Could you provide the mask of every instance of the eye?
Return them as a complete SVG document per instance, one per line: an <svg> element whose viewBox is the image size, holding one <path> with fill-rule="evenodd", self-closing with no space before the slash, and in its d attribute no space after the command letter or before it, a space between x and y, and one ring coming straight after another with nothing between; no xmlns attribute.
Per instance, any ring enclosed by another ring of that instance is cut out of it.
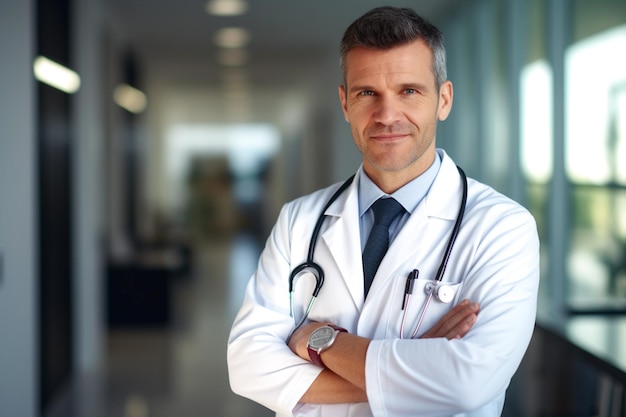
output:
<svg viewBox="0 0 626 417"><path fill-rule="evenodd" d="M404 94L410 95L415 94L419 93L418 92L416 89L412 88L407 88L404 90Z"/></svg>
<svg viewBox="0 0 626 417"><path fill-rule="evenodd" d="M375 93L371 90L364 90L360 92L357 94L360 96L373 96L374 94Z"/></svg>

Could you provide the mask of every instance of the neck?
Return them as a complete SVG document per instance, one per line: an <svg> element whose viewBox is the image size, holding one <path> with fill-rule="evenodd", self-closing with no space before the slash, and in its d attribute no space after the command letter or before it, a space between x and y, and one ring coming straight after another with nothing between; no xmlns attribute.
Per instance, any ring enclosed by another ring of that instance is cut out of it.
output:
<svg viewBox="0 0 626 417"><path fill-rule="evenodd" d="M384 192L390 195L405 185L421 175L430 168L434 161L435 155L435 151L429 156L424 155L424 158L414 162L411 167L395 170L387 170L376 167L364 161L364 171L373 182Z"/></svg>

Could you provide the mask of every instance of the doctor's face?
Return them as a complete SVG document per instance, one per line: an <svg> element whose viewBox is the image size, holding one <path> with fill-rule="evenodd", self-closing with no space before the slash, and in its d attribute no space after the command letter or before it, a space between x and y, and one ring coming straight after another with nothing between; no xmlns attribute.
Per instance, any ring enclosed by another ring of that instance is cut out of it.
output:
<svg viewBox="0 0 626 417"><path fill-rule="evenodd" d="M391 193L424 172L433 162L435 154L435 141L437 120L446 120L452 106L452 85L448 80L437 91L432 62L432 53L424 41L418 40L389 50L355 48L348 52L346 59L346 85L338 88L345 119L350 123L353 138L363 157L365 171L372 180L387 193Z"/></svg>

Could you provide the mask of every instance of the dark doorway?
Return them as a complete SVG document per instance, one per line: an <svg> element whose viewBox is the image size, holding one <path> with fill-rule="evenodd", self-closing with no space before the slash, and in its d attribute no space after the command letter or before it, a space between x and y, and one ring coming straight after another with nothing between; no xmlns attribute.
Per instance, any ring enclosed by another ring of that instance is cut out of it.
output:
<svg viewBox="0 0 626 417"><path fill-rule="evenodd" d="M70 95L39 82L37 89L38 117L38 214L39 248L40 364L40 410L45 410L61 387L68 382L72 371L72 321L72 138L70 114ZM37 0L37 53L68 67L70 63L70 0Z"/></svg>

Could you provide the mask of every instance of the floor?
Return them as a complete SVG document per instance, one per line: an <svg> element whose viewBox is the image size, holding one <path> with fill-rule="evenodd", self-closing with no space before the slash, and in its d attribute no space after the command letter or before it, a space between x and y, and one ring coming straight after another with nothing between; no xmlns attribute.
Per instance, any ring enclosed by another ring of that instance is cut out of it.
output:
<svg viewBox="0 0 626 417"><path fill-rule="evenodd" d="M173 315L171 324L165 328L121 329L111 330L108 335L107 364L104 370L96 375L83 376L72 384L69 393L49 410L46 417L259 417L275 415L268 410L231 392L228 382L226 359L226 346L229 329L240 302L246 282L255 267L260 246L251 238L242 235L206 243L194 255L195 261L192 276L176 280L173 292Z"/></svg>

